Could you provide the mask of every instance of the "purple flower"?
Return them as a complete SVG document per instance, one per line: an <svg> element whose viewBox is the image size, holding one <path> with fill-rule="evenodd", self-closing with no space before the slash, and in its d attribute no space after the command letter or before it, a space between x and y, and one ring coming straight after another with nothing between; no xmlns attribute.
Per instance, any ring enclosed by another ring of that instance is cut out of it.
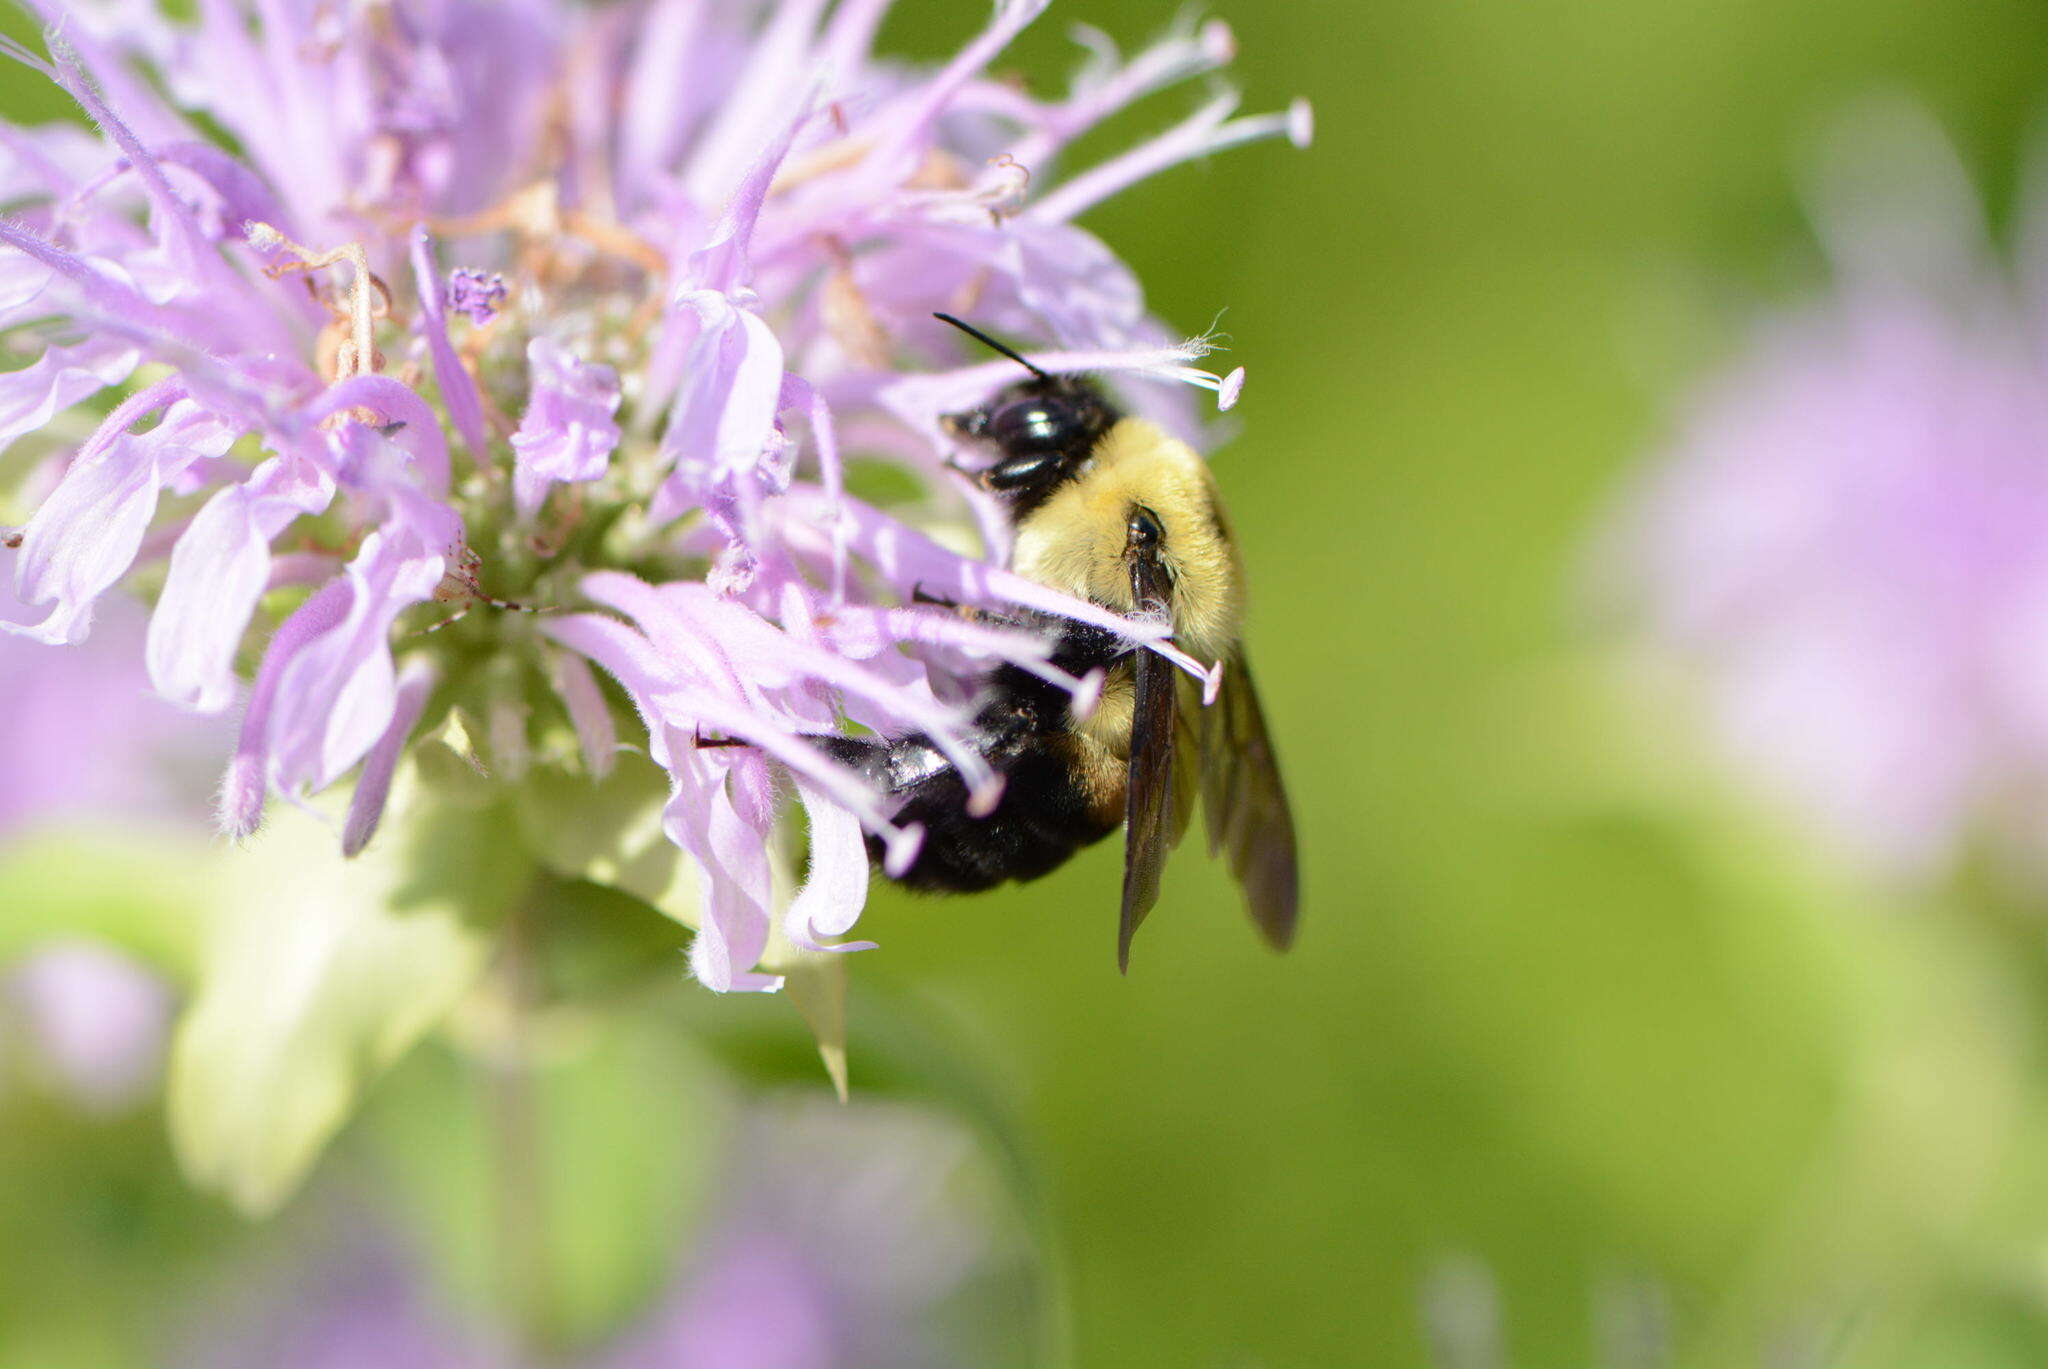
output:
<svg viewBox="0 0 2048 1369"><path fill-rule="evenodd" d="M678 1283L647 1320L597 1362L607 1369L903 1369L978 1361L969 1347L943 1345L932 1315L954 1291L976 1277L998 1276L1016 1255L989 1216L1001 1201L968 1137L938 1117L901 1107L846 1108L814 1101L756 1106L742 1121L721 1186L724 1200ZM1015 1335L1019 1328L982 1326L976 1338Z"/></svg>
<svg viewBox="0 0 2048 1369"><path fill-rule="evenodd" d="M1605 571L1626 593L1651 642L1680 658L1701 683L1716 735L1733 755L1841 849L1889 874L1919 878L1942 871L1984 824L2016 845L2039 820L2018 804L2048 781L2048 386L2040 355L2042 300L2010 283L1988 246L1965 179L1938 134L1916 120L1894 120L1878 139L1846 144L1820 191L1820 222L1837 272L1833 290L1809 306L1767 323L1741 357L1693 402L1668 453L1639 481L1612 532ZM2039 201L2022 272L2030 286L2041 281Z"/></svg>
<svg viewBox="0 0 2048 1369"><path fill-rule="evenodd" d="M0 843L31 839L37 829L60 823L116 817L170 823L194 822L204 813L207 771L225 735L219 719L194 718L151 696L142 660L146 616L132 600L116 596L106 602L90 640L76 647L56 647L0 632L0 754L6 757L5 782L0 784ZM21 622L35 615L13 600L10 585L0 580L0 621Z"/></svg>
<svg viewBox="0 0 2048 1369"><path fill-rule="evenodd" d="M495 272L488 273L459 267L450 273L445 292L445 301L447 309L465 314L473 324L480 326L492 321L508 293L508 287L502 275Z"/></svg>
<svg viewBox="0 0 2048 1369"><path fill-rule="evenodd" d="M36 1066L46 1071L68 1096L96 1112L114 1112L130 1106L152 1091L158 1080L169 1028L172 994L159 977L131 959L91 941L66 941L41 948L0 977L0 1010L19 1023Z"/></svg>
<svg viewBox="0 0 2048 1369"><path fill-rule="evenodd" d="M554 483L600 480L622 435L613 417L621 398L618 376L609 366L581 361L545 335L528 343L529 403L521 424L510 440L515 454L513 481L515 507L526 518L537 513Z"/></svg>
<svg viewBox="0 0 2048 1369"><path fill-rule="evenodd" d="M1044 101L988 71L1045 0L1005 0L949 63L924 71L877 58L871 44L886 4L669 0L592 10L547 0L430 0L403 8L203 3L190 24L140 13L96 31L35 0L51 23L48 60L10 46L12 57L68 90L92 125L5 129L0 168L0 345L30 359L0 376L0 434L40 461L11 573L31 617L0 629L75 644L124 582L156 587L144 658L157 693L197 712L242 711L219 802L224 831L250 834L273 794L298 802L355 778L343 847L369 842L414 735L468 736L507 786L539 766L606 772L619 737L638 737L584 661L620 685L671 785L663 827L695 871L703 906L692 966L713 989L772 988L771 927L800 950L841 949L865 899L864 827L902 864L917 847L866 783L803 738L844 724L929 731L989 805L998 781L967 745L959 699L992 660L1013 660L1087 697L1093 686L1052 669L1044 642L910 602L917 584L968 604L1026 604L1098 622L1145 642L1158 632L1025 582L930 535L967 519L998 527L985 496L947 471L939 415L981 401L1015 376L1002 361L948 368L958 344L929 314L947 308L1050 345L1034 357L1047 371L1106 371L1139 409L1197 436L1184 381L1234 403L1243 380L1198 369L1205 341L1179 342L1145 312L1137 281L1074 217L1165 166L1262 137L1308 138L1307 110L1238 119L1221 97L1149 142L1089 169L1062 169L1068 144L1133 101L1226 63L1232 46L1221 24L1175 33L1126 60L1100 39L1070 93ZM900 463L932 487L915 511L876 509L846 492L844 451ZM794 899L778 895L773 836L790 789L810 819L809 877ZM54 418L96 401L112 407L83 444L57 440ZM471 266L443 274L436 241ZM700 748L707 733L750 745Z"/></svg>
<svg viewBox="0 0 2048 1369"><path fill-rule="evenodd" d="M1030 1268L997 1177L969 1134L941 1116L904 1107L809 1101L752 1104L745 1109L716 1178L722 1199L706 1224L678 1236L676 1271L649 1306L605 1343L552 1358L577 1369L926 1369L979 1361L1028 1334ZM476 1317L457 1318L438 1305L430 1270L357 1202L298 1229L309 1237L284 1261L271 1256L227 1304L207 1309L174 1362L198 1369L267 1365L494 1366L525 1362L501 1331ZM949 1298L976 1283L1009 1282L1016 1323L983 1314L976 1326L943 1316Z"/></svg>
<svg viewBox="0 0 2048 1369"><path fill-rule="evenodd" d="M431 1301L416 1254L355 1203L310 1226L308 1238L284 1260L274 1255L249 1271L245 1286L213 1308L183 1337L169 1362L190 1369L256 1369L285 1364L311 1369L345 1369L374 1364L395 1369L498 1369L519 1359Z"/></svg>
<svg viewBox="0 0 2048 1369"><path fill-rule="evenodd" d="M196 824L205 812L206 757L217 750L222 731L218 719L196 718L150 696L141 658L145 618L138 604L118 597L107 604L90 640L79 647L52 647L18 636L0 635L0 756L5 756L5 780L0 785L0 858L13 854L71 824L107 823ZM35 942L25 956L0 968L0 1056L19 1051L29 1069L76 1103L96 1112L119 1112L146 1096L158 1082L169 1025L171 992L154 972L109 946L67 934ZM17 937L31 934L43 893L11 885L10 924ZM20 621L27 614L0 582L0 620Z"/></svg>

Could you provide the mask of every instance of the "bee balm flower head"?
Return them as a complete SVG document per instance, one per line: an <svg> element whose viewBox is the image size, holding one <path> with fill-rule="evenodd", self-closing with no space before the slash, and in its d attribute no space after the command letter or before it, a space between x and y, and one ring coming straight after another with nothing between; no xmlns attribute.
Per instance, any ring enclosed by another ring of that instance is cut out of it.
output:
<svg viewBox="0 0 2048 1369"><path fill-rule="evenodd" d="M966 743L964 698L991 661L1012 660L1070 687L1039 641L912 601L917 587L968 604L1023 604L1145 632L1009 574L930 526L990 512L948 469L940 415L979 402L1013 377L1006 365L953 366L955 338L929 315L948 309L1046 344L1039 365L1106 372L1137 404L1188 430L1187 381L1235 401L1243 373L1217 378L1148 316L1131 273L1074 217L1169 164L1262 137L1307 138L1307 111L1238 119L1220 98L1151 141L1088 169L1063 165L1069 143L1130 103L1227 62L1229 33L1214 22L1124 58L1099 43L1067 95L1036 99L989 69L1044 0L1007 0L935 70L878 60L872 48L883 2L680 0L593 9L541 0L353 5L202 3L190 23L40 1L50 22L47 58L15 47L10 56L66 89L90 124L5 129L0 144L0 344L25 363L0 376L0 438L36 459L8 567L31 615L0 627L54 643L84 640L103 596L135 588L154 601L145 654L154 689L186 708L241 716L219 803L226 831L253 832L269 803L349 787L344 850L370 842L410 748L434 736L506 786L548 769L606 775L619 745L642 746L668 775L662 829L695 870L702 903L693 967L715 989L774 987L761 962L776 932L797 949L843 948L866 892L864 829L901 865L918 843L866 784L806 738L846 726L929 732L988 804L997 779ZM793 898L777 895L776 829L790 794L809 817L808 878ZM926 494L885 508L857 497L847 475L853 456L907 469Z"/></svg>
<svg viewBox="0 0 2048 1369"><path fill-rule="evenodd" d="M1916 115L1858 119L1836 145L1818 196L1818 220L1835 274L1831 289L1806 307L1773 320L1687 412L1671 450L1649 470L1625 506L1609 549L1648 638L1697 679L1717 741L1840 851L1887 876L1920 881L1950 870L1969 842L1987 834L2007 855L2039 856L2037 800L2048 777L2048 460L2048 383L2041 366L2043 202L2036 198L2021 230L2021 270L2008 271L1991 248L1965 175L1938 132Z"/></svg>

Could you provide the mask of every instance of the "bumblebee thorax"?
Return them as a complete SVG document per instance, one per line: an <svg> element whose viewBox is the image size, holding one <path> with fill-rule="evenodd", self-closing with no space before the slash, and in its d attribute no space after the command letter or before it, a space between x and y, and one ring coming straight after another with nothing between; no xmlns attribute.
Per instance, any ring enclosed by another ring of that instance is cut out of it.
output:
<svg viewBox="0 0 2048 1369"><path fill-rule="evenodd" d="M1241 572L1234 547L1224 529L1208 467L1192 449L1147 420L1123 418L1102 435L1080 470L1019 521L1011 565L1026 577L1121 612L1133 612L1130 566L1125 557L1131 515L1138 509L1148 510L1163 531L1162 559L1172 575L1172 611L1176 643L1200 659L1213 660L1227 655L1236 643L1241 612Z"/></svg>

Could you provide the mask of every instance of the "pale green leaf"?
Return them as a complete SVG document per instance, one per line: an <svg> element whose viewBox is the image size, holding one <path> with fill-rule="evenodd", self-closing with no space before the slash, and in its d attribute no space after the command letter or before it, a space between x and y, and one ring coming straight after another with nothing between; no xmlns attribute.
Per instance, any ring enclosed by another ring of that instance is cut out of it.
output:
<svg viewBox="0 0 2048 1369"><path fill-rule="evenodd" d="M173 1143L193 1182L222 1193L247 1215L267 1214L287 1198L357 1103L361 1090L445 1014L486 963L490 925L529 886L532 869L495 810L427 803L416 785L401 783L379 840L353 862L341 859L334 830L282 804L249 849L221 853L216 903L207 917L195 1000L177 1031L170 1063L168 1102Z"/></svg>
<svg viewBox="0 0 2048 1369"><path fill-rule="evenodd" d="M847 954L814 954L802 955L785 969L784 989L812 1032L821 1060L842 1103L849 1097L847 1030Z"/></svg>
<svg viewBox="0 0 2048 1369"><path fill-rule="evenodd" d="M662 830L661 817L669 793L665 774L643 755L621 752L611 773L600 780L551 768L536 769L519 787L517 812L524 840L544 867L561 878L584 880L628 893L694 930L701 922L694 868Z"/></svg>
<svg viewBox="0 0 2048 1369"><path fill-rule="evenodd" d="M664 1013L616 1011L547 1010L528 1023L516 1052L497 1044L461 1054L436 1042L412 1054L367 1111L367 1137L379 1146L380 1169L394 1180L441 1284L463 1305L489 1308L524 1327L537 1344L559 1352L597 1342L659 1294L715 1192L733 1106L732 1087L698 1045Z"/></svg>
<svg viewBox="0 0 2048 1369"><path fill-rule="evenodd" d="M412 766L421 784L445 801L477 806L497 800L500 792L491 779L466 725L461 708L451 708L434 727L415 738L409 750Z"/></svg>
<svg viewBox="0 0 2048 1369"><path fill-rule="evenodd" d="M208 902L213 856L204 838L111 829L103 825L31 829L14 835L0 850L0 963L13 958L54 937L92 937L123 949L180 978L189 975L196 956L201 911Z"/></svg>
<svg viewBox="0 0 2048 1369"><path fill-rule="evenodd" d="M693 867L661 829L661 815L669 793L665 775L645 756L622 752L613 771L602 780L550 770L535 771L520 787L518 808L524 840L546 869L562 878L587 881L627 893L693 930L700 922L699 896ZM803 951L786 941L777 922L760 968L785 975L785 990L811 1030L829 1078L842 1098L847 1094L846 956ZM788 861L775 860L775 906L784 907L792 894Z"/></svg>

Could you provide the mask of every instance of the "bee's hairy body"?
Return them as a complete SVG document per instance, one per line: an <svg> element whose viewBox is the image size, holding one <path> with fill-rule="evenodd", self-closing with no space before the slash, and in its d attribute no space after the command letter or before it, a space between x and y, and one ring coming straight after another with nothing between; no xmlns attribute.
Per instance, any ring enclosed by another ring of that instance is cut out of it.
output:
<svg viewBox="0 0 2048 1369"><path fill-rule="evenodd" d="M1128 825L1119 964L1127 959L1131 933L1157 896L1159 865L1189 819L1200 783L1213 851L1227 848L1259 926L1277 947L1292 938L1296 897L1293 828L1240 648L1244 580L1206 462L1153 423L1120 415L1086 380L1044 375L1035 376L985 408L949 421L957 435L991 446L999 458L978 477L1004 504L1015 534L1010 568L1026 578L1122 614L1166 614L1178 649L1223 668L1225 700L1203 710L1190 684L1160 657L1107 630L1043 613L1021 612L1000 619L1052 639L1052 663L1073 677L1103 671L1102 696L1088 717L1075 719L1066 690L1011 664L998 665L982 682L971 732L973 745L1005 782L993 811L974 816L964 779L927 736L823 739L828 750L859 767L892 797L896 822L923 826L924 842L899 882L928 891L972 892L1048 874L1081 849Z"/></svg>
<svg viewBox="0 0 2048 1369"><path fill-rule="evenodd" d="M1201 660L1220 660L1236 649L1242 616L1242 573L1238 557L1221 520L1212 477L1205 462L1190 448L1146 420L1124 417L1100 438L1079 470L1018 521L1011 569L1037 582L1126 614L1136 612L1126 557L1130 519L1139 509L1151 514L1161 526L1160 554L1173 584L1169 602L1175 643Z"/></svg>

